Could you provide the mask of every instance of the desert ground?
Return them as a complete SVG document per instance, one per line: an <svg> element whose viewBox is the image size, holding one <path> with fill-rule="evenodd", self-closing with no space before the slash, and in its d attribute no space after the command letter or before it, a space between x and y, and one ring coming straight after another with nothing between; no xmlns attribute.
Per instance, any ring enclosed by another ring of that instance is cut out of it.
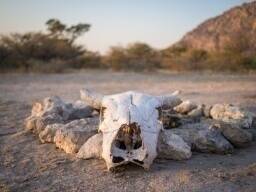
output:
<svg viewBox="0 0 256 192"><path fill-rule="evenodd" d="M231 103L243 107L252 112L256 113L256 74L235 74L185 73L169 73L165 72L149 73L132 73L88 70L88 71L64 74L0 74L0 191L75 191L167 191L176 192L197 191L210 192L215 191L240 192L256 192L256 142L244 149L236 149L233 154L225 155L194 153L190 160L178 161L156 159L150 170L146 171L136 165L128 165L120 168L114 172L108 172L103 160L81 160L65 153L51 144L41 144L34 134L24 131L24 120L30 113L32 103L51 95L57 95L69 102L79 99L79 89L84 87L92 89L104 94L116 93L128 90L136 90L156 95L166 94L178 89L182 91L182 98L189 99L196 102L209 104L218 103Z"/></svg>

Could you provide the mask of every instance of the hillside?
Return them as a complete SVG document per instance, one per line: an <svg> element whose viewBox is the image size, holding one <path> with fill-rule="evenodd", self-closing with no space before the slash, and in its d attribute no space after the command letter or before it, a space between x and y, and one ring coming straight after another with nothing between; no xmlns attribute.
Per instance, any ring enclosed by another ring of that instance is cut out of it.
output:
<svg viewBox="0 0 256 192"><path fill-rule="evenodd" d="M251 52L256 50L256 1L254 1L249 3L245 3L240 6L235 7L231 9L216 17L210 19L204 22L187 34L177 43L174 45L180 45L184 46L188 48L197 49L202 49L208 51L220 51L224 49L229 42L233 42L238 43L243 47L243 51L249 51Z"/></svg>

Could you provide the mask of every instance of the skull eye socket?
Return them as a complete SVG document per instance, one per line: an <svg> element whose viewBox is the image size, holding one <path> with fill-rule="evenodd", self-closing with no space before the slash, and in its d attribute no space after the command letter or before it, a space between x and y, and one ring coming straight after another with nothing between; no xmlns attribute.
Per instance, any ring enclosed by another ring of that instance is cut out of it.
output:
<svg viewBox="0 0 256 192"><path fill-rule="evenodd" d="M120 148L118 149L127 150L129 153L132 149L133 150L139 149L142 145L141 131L139 127L136 123L133 123L129 125L125 124L122 125L117 134L115 141L115 147Z"/></svg>

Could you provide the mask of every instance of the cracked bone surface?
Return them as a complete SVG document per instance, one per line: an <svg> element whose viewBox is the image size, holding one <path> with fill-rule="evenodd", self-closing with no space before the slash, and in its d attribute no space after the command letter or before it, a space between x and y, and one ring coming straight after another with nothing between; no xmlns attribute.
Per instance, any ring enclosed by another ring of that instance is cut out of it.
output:
<svg viewBox="0 0 256 192"><path fill-rule="evenodd" d="M156 157L177 160L187 159L191 157L193 151L208 153L219 153L224 154L233 152L234 148L248 146L256 136L255 115L246 111L240 109L239 107L226 104L216 104L212 106L204 105L197 105L193 102L189 101L182 101L176 94L161 96L154 96L132 91L111 95L103 96L83 88L80 92L82 101L77 101L73 103L66 103L58 97L47 97L42 102L38 102L33 105L30 117L25 120L25 125L26 129L38 134L39 138L42 143L55 143L57 147L62 149L67 153L76 153L76 157L84 159L97 158L104 158L108 169L131 162L148 169ZM96 111L100 111L100 115L97 115Z"/></svg>

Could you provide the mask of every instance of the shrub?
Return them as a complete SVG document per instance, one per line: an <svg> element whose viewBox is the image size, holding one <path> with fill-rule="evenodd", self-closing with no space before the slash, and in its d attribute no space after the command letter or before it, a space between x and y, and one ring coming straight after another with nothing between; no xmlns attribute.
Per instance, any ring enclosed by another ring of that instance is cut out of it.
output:
<svg viewBox="0 0 256 192"><path fill-rule="evenodd" d="M114 70L128 69L127 68L127 57L126 52L124 48L119 46L113 46L115 47L111 47L109 52L108 53L104 58L104 62L105 66Z"/></svg>
<svg viewBox="0 0 256 192"><path fill-rule="evenodd" d="M156 51L148 45L143 43L133 43L135 44L130 44L127 48L119 47L121 46L112 47L109 52L104 58L104 62L107 67L109 67L114 70L126 70L139 71L152 70L159 67L160 65L159 55L157 51Z"/></svg>
<svg viewBox="0 0 256 192"><path fill-rule="evenodd" d="M81 35L85 32L89 30L90 24L80 24L67 27L58 20L54 19L50 19L46 24L48 28L48 33L37 32L33 32L21 34L17 34L19 33L9 35L1 36L0 41L0 70L3 71L10 70L33 71L38 71L42 70L44 73L46 68L49 72L59 72L65 69L61 70L60 67L67 68L73 68L78 63L79 63L85 51L82 47L75 44L74 41ZM47 68L52 67L52 70Z"/></svg>

